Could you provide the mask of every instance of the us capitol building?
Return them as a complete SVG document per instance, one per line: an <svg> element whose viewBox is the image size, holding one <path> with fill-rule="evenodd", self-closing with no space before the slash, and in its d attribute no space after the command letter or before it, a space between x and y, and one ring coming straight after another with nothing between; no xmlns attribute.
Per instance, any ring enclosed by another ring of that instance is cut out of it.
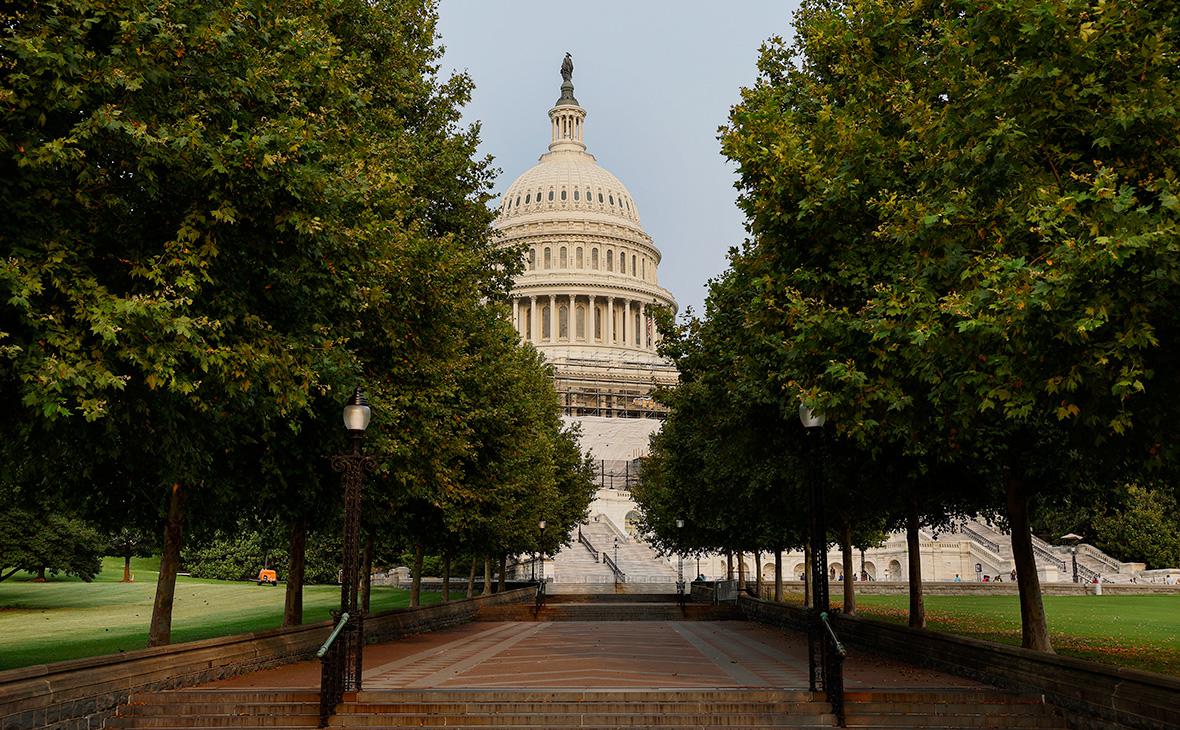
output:
<svg viewBox="0 0 1180 730"><path fill-rule="evenodd" d="M678 309L672 294L659 285L657 272L662 253L642 227L636 202L620 180L598 164L584 142L586 111L574 96L572 59L567 55L561 70L560 96L549 113L550 139L547 152L509 186L501 201L496 228L501 246L522 248L525 270L517 277L512 293L512 318L521 339L533 343L552 367L566 422L581 425L583 449L593 457L599 489L590 510L590 519L570 546L544 567L546 575L560 582L611 582L614 569L603 563L602 553L613 554L618 541L619 561L632 580L675 580L675 572L635 536L633 526L638 514L628 491L638 474L638 459L647 454L650 434L660 427L660 408L650 397L655 387L677 382L676 369L656 354L658 338L653 318L654 308Z"/></svg>
<svg viewBox="0 0 1180 730"><path fill-rule="evenodd" d="M658 284L657 270L662 255L641 225L636 202L619 179L599 165L584 143L586 111L573 96L571 63L558 100L549 113L552 140L537 164L518 177L504 194L496 227L505 246L524 246L525 270L517 279L512 295L513 320L521 337L535 345L555 370L555 384L568 416L643 417L654 415L655 407L649 396L653 386L675 383L676 370L655 354L657 337L652 316L653 307L677 308L672 294Z"/></svg>

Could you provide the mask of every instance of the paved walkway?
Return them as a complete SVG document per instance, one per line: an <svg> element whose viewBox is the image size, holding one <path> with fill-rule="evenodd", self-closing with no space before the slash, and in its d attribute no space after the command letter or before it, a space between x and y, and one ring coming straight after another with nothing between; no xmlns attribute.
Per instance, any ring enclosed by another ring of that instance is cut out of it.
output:
<svg viewBox="0 0 1180 730"><path fill-rule="evenodd" d="M591 622L521 622L475 623L365 648L364 689L479 688L720 688L745 687L807 688L808 673L805 636L742 621L665 621ZM853 650L844 667L847 688L942 688L983 686L971 681L915 667ZM319 687L319 662L313 660L204 685L210 687Z"/></svg>

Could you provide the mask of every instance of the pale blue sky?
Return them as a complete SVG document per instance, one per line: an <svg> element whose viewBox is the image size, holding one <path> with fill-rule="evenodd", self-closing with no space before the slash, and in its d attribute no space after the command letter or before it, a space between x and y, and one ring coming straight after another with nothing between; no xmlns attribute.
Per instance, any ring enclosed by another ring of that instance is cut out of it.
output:
<svg viewBox="0 0 1180 730"><path fill-rule="evenodd" d="M477 85L466 119L482 121L482 152L492 154L501 173L494 190L501 192L545 151L551 135L547 113L560 94L560 62L568 50L575 60L575 94L588 113L584 136L590 152L631 190L644 226L663 253L659 281L677 297L682 313L688 305L700 312L707 280L726 268L725 252L744 239L743 217L736 207L733 168L721 155L716 129L726 122L729 108L739 100L739 89L755 81L758 46L772 35L788 35L796 0L733 0L726 2L655 0L595 0L591 2L540 2L533 0L440 0L440 38L446 50L441 72L468 71Z"/></svg>

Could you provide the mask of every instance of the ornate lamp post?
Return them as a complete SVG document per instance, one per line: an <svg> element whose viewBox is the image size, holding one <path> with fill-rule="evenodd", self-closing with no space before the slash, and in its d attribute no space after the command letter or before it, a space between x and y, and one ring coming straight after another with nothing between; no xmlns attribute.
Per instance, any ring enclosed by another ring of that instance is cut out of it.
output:
<svg viewBox="0 0 1180 730"><path fill-rule="evenodd" d="M1083 538L1083 536L1070 532L1060 538L1069 544L1069 551L1071 556L1072 568L1072 582L1076 584L1079 583L1079 579L1077 557L1078 544Z"/></svg>
<svg viewBox="0 0 1180 730"><path fill-rule="evenodd" d="M375 462L373 458L362 453L364 434L370 420L371 410L359 384L343 409L343 422L351 441L351 451L332 456L331 463L334 470L342 473L344 496L344 526L341 577L341 606L336 618L340 623L333 635L321 650L322 665L321 688L321 723L326 719L325 712L333 712L344 692L361 691L364 635L362 612L358 608L359 550L359 530L362 486L365 472L373 469Z"/></svg>
<svg viewBox="0 0 1180 730"><path fill-rule="evenodd" d="M809 492L809 522L812 581L812 602L808 627L810 690L815 691L822 688L832 705L840 725L844 724L842 664L844 650L827 621L830 608L827 563L827 541L824 511L824 492L822 479L812 479ZM814 440L812 434L818 435L826 420L823 413L816 414L802 403L799 408L799 417L810 441ZM812 447L817 456L822 456L818 448Z"/></svg>

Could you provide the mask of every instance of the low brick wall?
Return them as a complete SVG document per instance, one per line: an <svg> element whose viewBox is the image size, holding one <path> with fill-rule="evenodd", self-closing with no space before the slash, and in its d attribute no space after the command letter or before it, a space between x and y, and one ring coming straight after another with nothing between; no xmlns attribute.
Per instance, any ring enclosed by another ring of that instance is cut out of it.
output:
<svg viewBox="0 0 1180 730"><path fill-rule="evenodd" d="M311 658L331 630L331 621L307 625L145 649L126 653L33 666L0 672L0 730L18 730L47 727L57 730L86 730L99 727L131 693L186 687ZM370 616L365 622L367 643L393 640L400 637L440 629L472 621L481 606L531 601L535 591L529 588L416 609L400 609Z"/></svg>
<svg viewBox="0 0 1180 730"><path fill-rule="evenodd" d="M834 613L832 620L835 631L849 645L915 664L978 680L999 687L1042 694L1047 702L1061 709L1074 730L1112 730L1119 728L1154 730L1180 727L1180 678L1109 666L1072 658ZM799 607L742 597L738 605L747 619L794 629L804 629L804 614Z"/></svg>

